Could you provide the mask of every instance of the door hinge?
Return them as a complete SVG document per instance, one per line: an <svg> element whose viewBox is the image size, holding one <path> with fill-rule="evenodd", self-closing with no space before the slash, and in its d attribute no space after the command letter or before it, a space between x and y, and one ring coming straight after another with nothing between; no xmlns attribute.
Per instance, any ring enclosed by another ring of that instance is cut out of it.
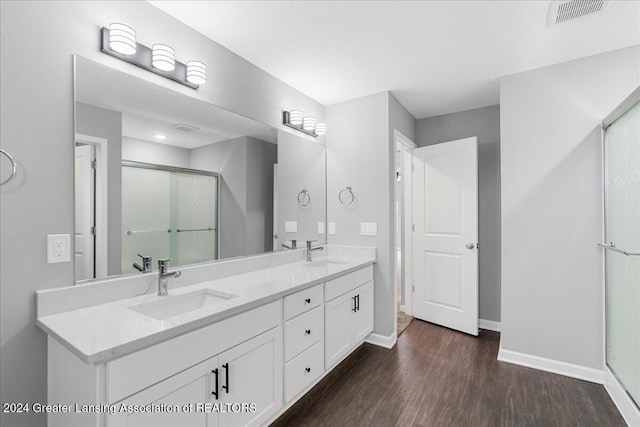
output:
<svg viewBox="0 0 640 427"><path fill-rule="evenodd" d="M415 173L415 164L412 163L411 165L413 173L414 171Z"/></svg>
<svg viewBox="0 0 640 427"><path fill-rule="evenodd" d="M95 159L91 161L91 168L95 170L96 168L97 170L97 163Z"/></svg>
<svg viewBox="0 0 640 427"><path fill-rule="evenodd" d="M95 225L91 227L91 231L90 229L91 234L95 236L96 234L96 227Z"/></svg>
<svg viewBox="0 0 640 427"><path fill-rule="evenodd" d="M415 293L415 285L412 285L412 292Z"/></svg>
<svg viewBox="0 0 640 427"><path fill-rule="evenodd" d="M412 231L415 232L415 224L412 224Z"/></svg>

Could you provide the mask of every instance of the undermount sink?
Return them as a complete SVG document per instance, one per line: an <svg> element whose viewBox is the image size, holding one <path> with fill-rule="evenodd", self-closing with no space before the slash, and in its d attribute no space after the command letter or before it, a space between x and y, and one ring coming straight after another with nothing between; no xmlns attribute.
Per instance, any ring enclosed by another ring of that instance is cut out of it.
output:
<svg viewBox="0 0 640 427"><path fill-rule="evenodd" d="M348 263L346 262L328 259L324 259L305 264L305 266L310 267L322 268L329 267L333 265L344 265Z"/></svg>
<svg viewBox="0 0 640 427"><path fill-rule="evenodd" d="M168 318L203 308L207 306L231 299L238 296L218 291L214 291L209 289L204 289L183 295L164 297L160 300L129 307L129 309L133 310L139 313L157 320L164 320Z"/></svg>

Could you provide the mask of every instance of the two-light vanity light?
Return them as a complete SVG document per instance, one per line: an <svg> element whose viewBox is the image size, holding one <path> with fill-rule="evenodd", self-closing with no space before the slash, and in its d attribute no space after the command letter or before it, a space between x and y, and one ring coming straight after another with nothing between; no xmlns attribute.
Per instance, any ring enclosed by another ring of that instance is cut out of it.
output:
<svg viewBox="0 0 640 427"><path fill-rule="evenodd" d="M151 49L136 42L136 31L125 24L117 23L111 23L108 29L103 27L101 31L102 39L102 52L126 61L190 87L196 89L207 81L207 67L202 61L191 60L184 64L175 60L175 52L173 48L165 44L153 44Z"/></svg>
<svg viewBox="0 0 640 427"><path fill-rule="evenodd" d="M306 116L299 110L283 111L283 124L287 126L312 136L317 137L326 134L326 123L316 123L316 119L311 116Z"/></svg>

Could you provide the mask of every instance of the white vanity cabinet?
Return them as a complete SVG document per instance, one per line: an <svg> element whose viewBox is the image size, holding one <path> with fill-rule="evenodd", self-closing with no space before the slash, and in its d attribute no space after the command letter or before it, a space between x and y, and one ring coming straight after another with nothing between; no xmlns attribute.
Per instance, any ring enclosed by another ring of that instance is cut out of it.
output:
<svg viewBox="0 0 640 427"><path fill-rule="evenodd" d="M284 302L284 357L285 361L284 370L284 401L288 402L324 373L323 355L324 337L323 283L285 297Z"/></svg>
<svg viewBox="0 0 640 427"><path fill-rule="evenodd" d="M116 407L134 408L154 405L162 411L155 413L120 412L107 418L107 427L161 426L208 427L259 426L278 410L282 403L282 372L276 356L281 345L281 328L277 327L210 359L171 377L155 385L116 403Z"/></svg>
<svg viewBox="0 0 640 427"><path fill-rule="evenodd" d="M325 286L325 332L325 369L329 369L365 339L373 329L373 274L372 267L368 267L327 282Z"/></svg>
<svg viewBox="0 0 640 427"><path fill-rule="evenodd" d="M114 414L102 413L70 413L49 414L48 426L148 426L260 426L282 408L283 400L282 300L278 300L132 353L98 364L85 364L50 337L49 344L49 402L72 402L87 405L110 407ZM139 412L147 405L164 405L157 413ZM179 411L168 412L167 405L177 406ZM194 405L185 409L188 404Z"/></svg>

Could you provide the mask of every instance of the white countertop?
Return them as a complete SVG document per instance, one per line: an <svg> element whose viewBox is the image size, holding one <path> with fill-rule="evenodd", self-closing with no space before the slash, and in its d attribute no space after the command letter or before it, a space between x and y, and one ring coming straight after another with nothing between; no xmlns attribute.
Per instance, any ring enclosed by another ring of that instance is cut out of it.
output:
<svg viewBox="0 0 640 427"><path fill-rule="evenodd" d="M320 266L310 266L305 262L296 262L172 289L171 284L173 279L169 279L169 296L159 297L153 293L37 318L37 325L61 343L86 363L98 363L133 352L273 301L295 292L375 263L375 258L364 258L327 256L314 258L314 263L328 259L342 262L338 264L331 263ZM141 304L168 299L203 289L209 289L235 295L236 297L218 302L211 305L163 320L157 320L139 313L129 308Z"/></svg>

